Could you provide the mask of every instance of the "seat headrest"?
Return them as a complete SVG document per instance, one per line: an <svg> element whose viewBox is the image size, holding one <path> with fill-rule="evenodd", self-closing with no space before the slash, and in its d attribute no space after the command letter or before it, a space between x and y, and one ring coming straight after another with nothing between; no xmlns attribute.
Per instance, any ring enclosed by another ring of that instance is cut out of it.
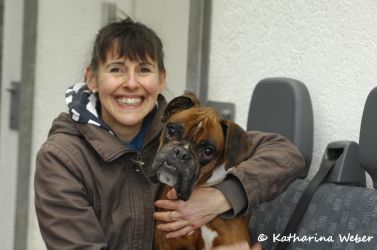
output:
<svg viewBox="0 0 377 250"><path fill-rule="evenodd" d="M311 99L307 87L301 82L297 80L289 78L266 78L257 84L253 92L250 105L248 119L247 130L256 130L281 134L295 144L304 156L306 164L305 170L300 177L306 178L311 163L313 150L313 113Z"/></svg>
<svg viewBox="0 0 377 250"><path fill-rule="evenodd" d="M374 188L377 188L377 87L375 87L369 94L366 101L363 112L360 131L359 146L359 158L361 165L370 175L373 181Z"/></svg>

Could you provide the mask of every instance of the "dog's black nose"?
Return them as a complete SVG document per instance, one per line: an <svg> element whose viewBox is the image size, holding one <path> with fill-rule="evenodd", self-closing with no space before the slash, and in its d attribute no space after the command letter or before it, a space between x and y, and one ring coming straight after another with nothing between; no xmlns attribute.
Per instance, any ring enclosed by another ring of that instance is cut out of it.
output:
<svg viewBox="0 0 377 250"><path fill-rule="evenodd" d="M173 150L174 154L174 157L178 160L182 162L185 162L191 159L190 153L189 152L186 148L182 147L177 147Z"/></svg>

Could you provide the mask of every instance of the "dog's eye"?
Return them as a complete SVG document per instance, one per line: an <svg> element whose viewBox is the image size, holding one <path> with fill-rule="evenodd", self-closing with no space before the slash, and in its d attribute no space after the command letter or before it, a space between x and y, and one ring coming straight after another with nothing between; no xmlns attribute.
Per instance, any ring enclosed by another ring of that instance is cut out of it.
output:
<svg viewBox="0 0 377 250"><path fill-rule="evenodd" d="M202 141L200 145L200 164L203 165L204 165L213 160L216 155L216 148L215 144L210 141Z"/></svg>
<svg viewBox="0 0 377 250"><path fill-rule="evenodd" d="M173 125L169 125L167 128L167 134L170 136L174 136L175 131L175 127Z"/></svg>
<svg viewBox="0 0 377 250"><path fill-rule="evenodd" d="M205 157L207 157L208 158L213 156L213 150L210 148L208 147L204 149L204 153Z"/></svg>
<svg viewBox="0 0 377 250"><path fill-rule="evenodd" d="M179 139L182 138L183 132L183 128L180 124L172 122L173 123L168 123L166 126L164 133L165 140L175 139Z"/></svg>

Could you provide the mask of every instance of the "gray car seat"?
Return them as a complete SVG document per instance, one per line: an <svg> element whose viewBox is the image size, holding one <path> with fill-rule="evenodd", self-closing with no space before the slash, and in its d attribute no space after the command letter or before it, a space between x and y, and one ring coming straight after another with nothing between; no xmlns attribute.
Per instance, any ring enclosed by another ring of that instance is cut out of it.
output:
<svg viewBox="0 0 377 250"><path fill-rule="evenodd" d="M328 176L326 183L322 184L314 194L310 203L294 235L289 238L281 238L281 234L289 220L301 195L310 181L299 179L292 183L289 188L273 201L262 204L254 210L250 222L250 230L253 241L262 240L263 249L273 249L280 240L289 240L288 249L377 249L377 189L363 187L365 183L365 178L358 162L371 175L376 188L377 172L377 111L377 87L371 91L365 104L360 131L360 139L359 144L347 141L330 143L326 149L321 166L331 157L336 157L335 169Z"/></svg>
<svg viewBox="0 0 377 250"><path fill-rule="evenodd" d="M281 78L267 78L260 81L256 86L253 92L251 99L248 118L247 130L253 130L278 133L284 136L296 145L304 156L306 164L305 170L300 177L305 178L307 175L311 164L313 148L313 113L311 99L307 87L301 82L295 79L279 77Z"/></svg>
<svg viewBox="0 0 377 250"><path fill-rule="evenodd" d="M377 86L369 94L364 108L361 125L359 142L360 144L359 148L359 152L360 162L363 168L369 173L372 178L374 188L377 188Z"/></svg>

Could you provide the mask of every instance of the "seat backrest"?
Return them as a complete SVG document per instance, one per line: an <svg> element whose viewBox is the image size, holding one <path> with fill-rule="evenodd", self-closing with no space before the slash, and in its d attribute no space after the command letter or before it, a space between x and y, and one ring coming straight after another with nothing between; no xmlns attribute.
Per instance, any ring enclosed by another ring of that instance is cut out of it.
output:
<svg viewBox="0 0 377 250"><path fill-rule="evenodd" d="M319 170L323 167L327 165L329 161L335 160L335 165L327 176L324 182L329 182L346 185L362 186L365 187L366 185L366 177L365 172L362 168L360 164L358 155L359 151L359 144L353 141L335 141L328 144L323 156L321 164Z"/></svg>
<svg viewBox="0 0 377 250"><path fill-rule="evenodd" d="M370 93L365 104L361 123L359 144L351 141L338 141L330 143L327 147L322 162L323 163L328 159L337 159L333 172L329 174L326 183L321 184L314 194L306 211L296 230L296 234L299 238L313 236L320 240L291 240L287 249L361 249L372 250L376 249L377 229L377 192L376 188L377 172L377 86ZM251 236L254 241L262 234L267 236L268 240L262 242L264 249L274 249L278 241L274 236L282 234L292 214L302 194L310 183L309 179L299 179L290 185L288 189L272 201L266 202L253 211L250 223ZM364 171L360 169L360 165L370 174L373 180L374 188L364 187L365 179Z"/></svg>
<svg viewBox="0 0 377 250"><path fill-rule="evenodd" d="M374 188L377 188L377 87L375 87L369 94L366 101L363 112L360 131L359 144L359 160L361 165L370 175L373 181Z"/></svg>
<svg viewBox="0 0 377 250"><path fill-rule="evenodd" d="M281 134L295 144L304 156L306 164L305 170L299 177L306 178L311 163L313 150L313 113L311 100L309 92L306 86L301 82L297 80L289 78L267 78L260 81L256 86L253 92L250 104L248 117L247 130L254 130Z"/></svg>

